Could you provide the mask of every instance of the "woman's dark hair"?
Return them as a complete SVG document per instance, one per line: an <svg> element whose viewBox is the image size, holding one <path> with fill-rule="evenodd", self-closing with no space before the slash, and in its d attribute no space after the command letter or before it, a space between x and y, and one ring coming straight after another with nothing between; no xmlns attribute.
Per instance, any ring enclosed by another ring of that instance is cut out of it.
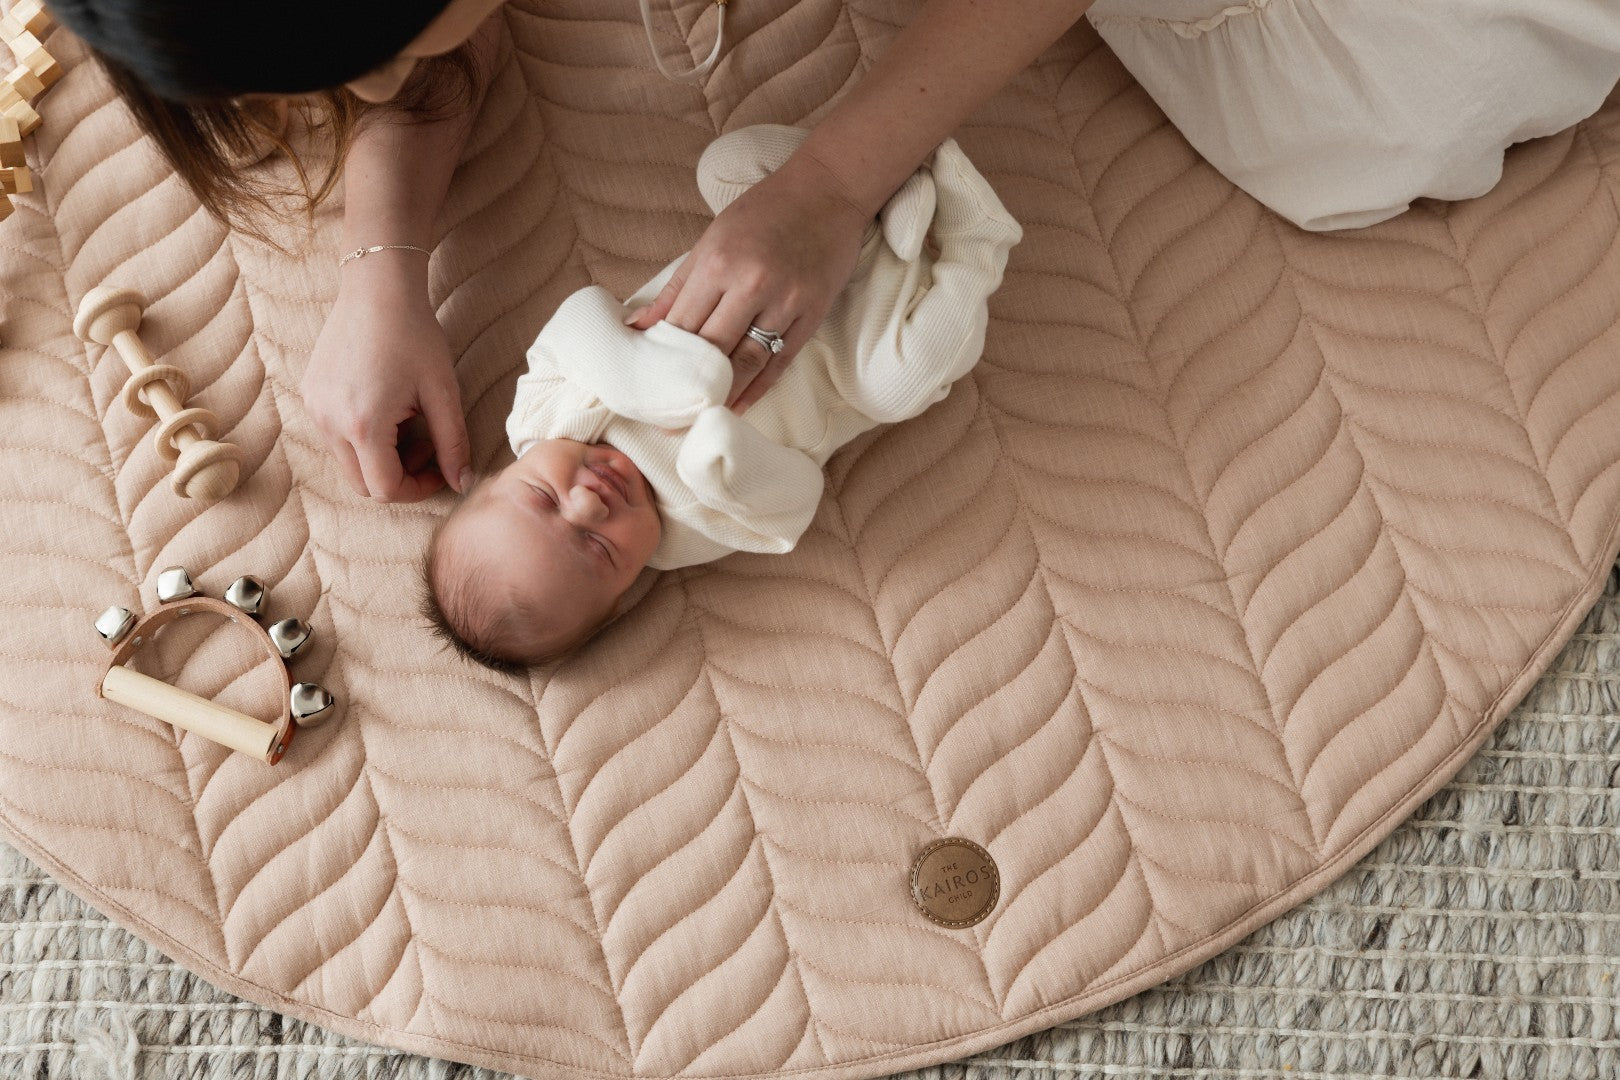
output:
<svg viewBox="0 0 1620 1080"><path fill-rule="evenodd" d="M226 223L262 237L265 232L252 221L253 210L271 211L272 199L285 193L241 162L261 159L266 148L288 155L311 211L336 187L350 140L361 121L426 122L469 109L477 98L483 74L470 43L447 55L421 60L398 96L383 106L370 106L341 86L392 58L447 6L448 0L338 0L317 5L306 0L284 0L265 6L215 0L49 0L52 13L87 44L138 121L209 212ZM318 180L286 139L283 109L297 110L309 131L333 152Z"/></svg>

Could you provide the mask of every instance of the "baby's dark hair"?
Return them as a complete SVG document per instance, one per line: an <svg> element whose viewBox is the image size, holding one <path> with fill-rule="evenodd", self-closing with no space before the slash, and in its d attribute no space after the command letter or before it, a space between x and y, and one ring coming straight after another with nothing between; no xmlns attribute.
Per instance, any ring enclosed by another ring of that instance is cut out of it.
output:
<svg viewBox="0 0 1620 1080"><path fill-rule="evenodd" d="M529 664L497 653L491 646L470 641L446 614L435 595L430 556L423 560L422 573L421 613L428 621L435 636L447 643L461 656L500 674L521 675L527 671Z"/></svg>
<svg viewBox="0 0 1620 1080"><path fill-rule="evenodd" d="M564 642L558 647L527 655L514 652L504 644L522 639L523 629L542 620L545 613L519 601L504 607L490 603L486 595L463 587L460 581L445 582L438 573L436 555L440 538L448 519L436 526L420 568L420 610L435 635L464 658L503 675L524 675L529 668L567 659L617 616L623 597L619 598L605 616L573 640Z"/></svg>
<svg viewBox="0 0 1620 1080"><path fill-rule="evenodd" d="M519 657L501 648L501 642L512 640L520 621L529 614L516 607L503 609L489 604L487 598L476 591L460 588L458 583L443 582L437 572L436 553L445 522L441 521L431 538L421 566L421 613L428 621L435 635L448 644L461 656L500 674L521 676L529 667L557 658L551 656ZM448 583L448 599L450 614L439 598Z"/></svg>

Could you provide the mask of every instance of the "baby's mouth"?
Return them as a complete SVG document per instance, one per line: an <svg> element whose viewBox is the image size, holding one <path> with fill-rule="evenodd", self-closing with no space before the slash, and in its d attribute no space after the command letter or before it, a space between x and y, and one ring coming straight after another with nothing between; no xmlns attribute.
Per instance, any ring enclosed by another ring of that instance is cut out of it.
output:
<svg viewBox="0 0 1620 1080"><path fill-rule="evenodd" d="M607 465L591 464L586 467L611 487L619 496L622 502L628 505L628 484L617 472Z"/></svg>
<svg viewBox="0 0 1620 1080"><path fill-rule="evenodd" d="M632 459L626 455L608 448L597 448L608 452L598 454L589 466L604 471L626 499L632 490L641 492L645 495L649 494L647 481Z"/></svg>

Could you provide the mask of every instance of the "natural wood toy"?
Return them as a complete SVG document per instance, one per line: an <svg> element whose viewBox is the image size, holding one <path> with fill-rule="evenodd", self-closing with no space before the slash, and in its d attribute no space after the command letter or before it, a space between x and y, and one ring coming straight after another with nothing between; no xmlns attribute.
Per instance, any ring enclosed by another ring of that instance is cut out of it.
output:
<svg viewBox="0 0 1620 1080"><path fill-rule="evenodd" d="M267 587L249 575L233 583L221 601L198 594L187 571L178 565L162 571L156 584L160 606L139 620L126 608L110 607L94 623L97 631L114 651L97 690L100 696L274 765L281 759L298 729L316 726L332 718L338 709L335 698L320 685L304 682L293 684L287 665L310 639L310 629L302 619L286 618L266 628L259 624L267 598ZM174 620L197 613L215 613L255 632L272 656L281 661L286 689L280 717L275 723L266 722L213 702L125 666L139 648Z"/></svg>
<svg viewBox="0 0 1620 1080"><path fill-rule="evenodd" d="M180 367L156 363L137 333L145 300L132 290L100 286L88 292L80 303L73 329L80 339L112 346L117 350L132 373L121 390L121 400L130 411L143 418L161 418L153 439L160 458L175 465L172 483L176 494L206 501L222 498L233 490L239 478L241 450L233 444L214 441L219 419L209 410L182 404L190 392L189 378Z"/></svg>
<svg viewBox="0 0 1620 1080"><path fill-rule="evenodd" d="M63 72L60 64L44 49L41 40L55 24L40 0L18 0L6 15L0 15L0 38L6 42L18 64L0 82L0 193L0 221L14 211L9 196L32 191L32 179L24 160L21 139L34 131L40 124L40 118L32 103L43 92L61 78Z"/></svg>

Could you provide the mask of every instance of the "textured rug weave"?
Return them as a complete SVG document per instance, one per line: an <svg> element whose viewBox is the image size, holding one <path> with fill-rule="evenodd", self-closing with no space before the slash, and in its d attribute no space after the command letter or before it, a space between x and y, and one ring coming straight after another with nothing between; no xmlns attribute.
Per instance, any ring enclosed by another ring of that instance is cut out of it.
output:
<svg viewBox="0 0 1620 1080"><path fill-rule="evenodd" d="M1589 1080L1620 1073L1620 580L1612 570L1604 594L1550 669L1455 780L1334 886L1223 954L1174 981L1093 1015L956 1064L924 1070L913 1077L1033 1078L1345 1078L1366 1076ZM220 993L91 910L8 847L0 850L0 1077L79 1080L351 1078L409 1080L495 1080L497 1072L367 1046Z"/></svg>

